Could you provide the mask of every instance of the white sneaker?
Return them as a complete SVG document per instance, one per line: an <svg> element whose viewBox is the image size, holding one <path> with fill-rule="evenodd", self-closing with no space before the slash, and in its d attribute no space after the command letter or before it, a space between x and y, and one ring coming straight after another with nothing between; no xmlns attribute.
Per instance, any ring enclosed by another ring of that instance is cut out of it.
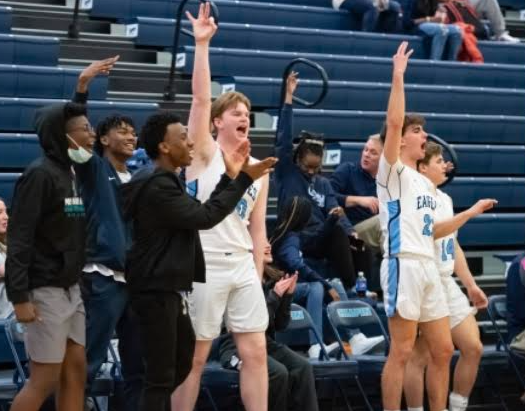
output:
<svg viewBox="0 0 525 411"><path fill-rule="evenodd" d="M496 38L496 40L504 42L515 43L520 43L520 39L512 36L506 31L505 32Z"/></svg>
<svg viewBox="0 0 525 411"><path fill-rule="evenodd" d="M309 358L314 359L319 359L321 351L321 347L320 344L315 344L309 347L308 354Z"/></svg>
<svg viewBox="0 0 525 411"><path fill-rule="evenodd" d="M352 351L352 355L360 355L365 354L384 341L384 336L379 336L367 338L363 333L359 333L354 335L349 341Z"/></svg>

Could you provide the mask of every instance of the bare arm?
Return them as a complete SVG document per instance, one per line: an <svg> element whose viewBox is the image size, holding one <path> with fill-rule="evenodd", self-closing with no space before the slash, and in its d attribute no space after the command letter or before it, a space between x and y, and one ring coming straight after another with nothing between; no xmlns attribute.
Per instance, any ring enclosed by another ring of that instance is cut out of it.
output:
<svg viewBox="0 0 525 411"><path fill-rule="evenodd" d="M400 154L401 139L405 113L404 75L410 55L412 54L413 50L407 51L408 42L402 42L393 58L393 70L391 91L388 104L386 124L387 126L387 131L383 154L388 163L392 165L396 163Z"/></svg>
<svg viewBox="0 0 525 411"><path fill-rule="evenodd" d="M464 253L457 240L455 243L455 260L454 271L465 287L470 300L477 309L486 308L488 304L488 300L486 295L476 283L470 270Z"/></svg>
<svg viewBox="0 0 525 411"><path fill-rule="evenodd" d="M264 260L264 254L265 248L268 243L266 229L266 211L269 187L269 177L265 175L262 179L261 191L257 199L253 210L250 217L249 232L251 236L253 244L253 253L256 269L261 279L262 279Z"/></svg>
<svg viewBox="0 0 525 411"><path fill-rule="evenodd" d="M204 163L206 166L211 160L215 152L216 146L210 132L210 118L212 101L211 100L211 79L209 59L209 44L217 29L214 18L210 16L210 6L208 2L200 6L198 18L196 19L188 12L186 17L191 21L195 38L195 56L192 80L192 86L193 98L188 123L188 134L194 142L196 163Z"/></svg>
<svg viewBox="0 0 525 411"><path fill-rule="evenodd" d="M454 233L472 218L477 216L488 210L493 208L497 201L493 199L485 199L477 201L477 203L467 210L457 214L453 218L435 223L433 231L434 238L438 239Z"/></svg>

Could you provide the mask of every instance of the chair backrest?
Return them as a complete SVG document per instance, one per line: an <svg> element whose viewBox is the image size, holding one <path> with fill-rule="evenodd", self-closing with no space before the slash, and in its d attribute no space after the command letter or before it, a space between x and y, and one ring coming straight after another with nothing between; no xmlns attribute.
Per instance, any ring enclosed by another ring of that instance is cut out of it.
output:
<svg viewBox="0 0 525 411"><path fill-rule="evenodd" d="M507 320L507 304L506 295L493 295L489 297L488 306L487 308L489 316L491 316L491 320L497 321L498 320Z"/></svg>
<svg viewBox="0 0 525 411"><path fill-rule="evenodd" d="M356 330L362 331L365 330L375 330L375 333L383 335L385 342L385 356L387 352L389 344L389 337L378 315L373 307L369 304L360 300L348 300L346 301L331 302L327 307L327 316L336 337L341 347L342 345L341 331ZM344 349L342 354L347 357Z"/></svg>
<svg viewBox="0 0 525 411"><path fill-rule="evenodd" d="M318 344L320 344L321 348L321 354L324 359L330 359L325 349L319 332L316 328L310 315L307 310L303 307L297 304L291 304L291 309L290 313L291 317L290 321L286 329L278 333L283 334L294 333L300 331L312 331Z"/></svg>

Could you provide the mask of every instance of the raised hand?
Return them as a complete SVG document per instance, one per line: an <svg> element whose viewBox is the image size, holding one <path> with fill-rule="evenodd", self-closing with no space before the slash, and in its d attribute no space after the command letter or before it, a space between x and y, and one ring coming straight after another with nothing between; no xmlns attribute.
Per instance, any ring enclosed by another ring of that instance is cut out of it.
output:
<svg viewBox="0 0 525 411"><path fill-rule="evenodd" d="M77 90L82 91L86 91L79 88L87 89L87 87L94 77L100 74L104 75L108 75L115 64L119 59L120 55L116 55L116 56L105 59L92 62L89 66L84 69L79 76L78 85Z"/></svg>
<svg viewBox="0 0 525 411"><path fill-rule="evenodd" d="M413 51L412 49L407 52L408 42L405 41L400 44L396 53L393 57L394 73L403 74L405 73L407 66L409 57L412 55Z"/></svg>
<svg viewBox="0 0 525 411"><path fill-rule="evenodd" d="M277 163L278 159L274 157L268 157L261 161L250 164L248 158L243 166L241 170L250 176L254 181L267 174L273 171L273 166Z"/></svg>
<svg viewBox="0 0 525 411"><path fill-rule="evenodd" d="M470 215L471 213L471 218L481 214L493 208L498 202L497 200L493 199L483 199L481 200L480 200L469 209Z"/></svg>
<svg viewBox="0 0 525 411"><path fill-rule="evenodd" d="M288 76L286 82L287 82L286 89L286 98L290 97L290 99L292 98L294 94L298 84L298 72L296 72L292 71Z"/></svg>
<svg viewBox="0 0 525 411"><path fill-rule="evenodd" d="M202 3L200 4L199 11L197 19L193 17L190 12L186 12L186 16L190 21L193 27L193 32L196 44L201 43L209 43L211 39L215 33L217 29L217 25L215 24L214 17L210 17L210 2Z"/></svg>
<svg viewBox="0 0 525 411"><path fill-rule="evenodd" d="M243 140L239 145L233 152L229 153L223 152L223 157L226 169L226 172L231 179L236 178L239 173L244 165L249 159L250 147L250 142L247 140Z"/></svg>

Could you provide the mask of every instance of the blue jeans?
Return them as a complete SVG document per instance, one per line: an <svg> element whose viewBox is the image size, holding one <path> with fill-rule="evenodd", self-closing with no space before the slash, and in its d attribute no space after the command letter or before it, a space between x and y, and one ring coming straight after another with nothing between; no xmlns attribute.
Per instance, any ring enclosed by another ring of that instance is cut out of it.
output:
<svg viewBox="0 0 525 411"><path fill-rule="evenodd" d="M431 43L430 60L449 60L453 61L458 59L457 58L462 42L463 35L461 29L457 26L453 24L444 24L429 22L419 24L418 29L426 36L431 37ZM448 46L446 55L443 54L448 41Z"/></svg>
<svg viewBox="0 0 525 411"><path fill-rule="evenodd" d="M323 311L324 289L322 282L302 282L297 284L293 297L293 302L305 306L313 321L314 325L323 341ZM313 332L310 330L310 344L312 345L318 343Z"/></svg>
<svg viewBox="0 0 525 411"><path fill-rule="evenodd" d="M395 1L390 1L387 9L380 13L385 16L387 15L391 18L384 18L381 24L387 27L377 27L379 15L379 11L373 4L372 0L346 0L341 4L340 8L348 11L356 17L360 17L362 22L361 26L361 30L367 32L372 32L378 29L382 31L393 32L397 30L397 23L398 17L402 7Z"/></svg>
<svg viewBox="0 0 525 411"><path fill-rule="evenodd" d="M131 309L128 292L124 283L115 281L113 277L107 277L96 272L92 273L84 273L82 278L85 308L86 312L86 354L88 365L87 386L89 387L95 378L102 364L106 361L108 348L111 340L116 330L119 341L118 348L122 366L122 372L124 381L125 411L137 411L143 383L144 371L140 346L137 320Z"/></svg>

